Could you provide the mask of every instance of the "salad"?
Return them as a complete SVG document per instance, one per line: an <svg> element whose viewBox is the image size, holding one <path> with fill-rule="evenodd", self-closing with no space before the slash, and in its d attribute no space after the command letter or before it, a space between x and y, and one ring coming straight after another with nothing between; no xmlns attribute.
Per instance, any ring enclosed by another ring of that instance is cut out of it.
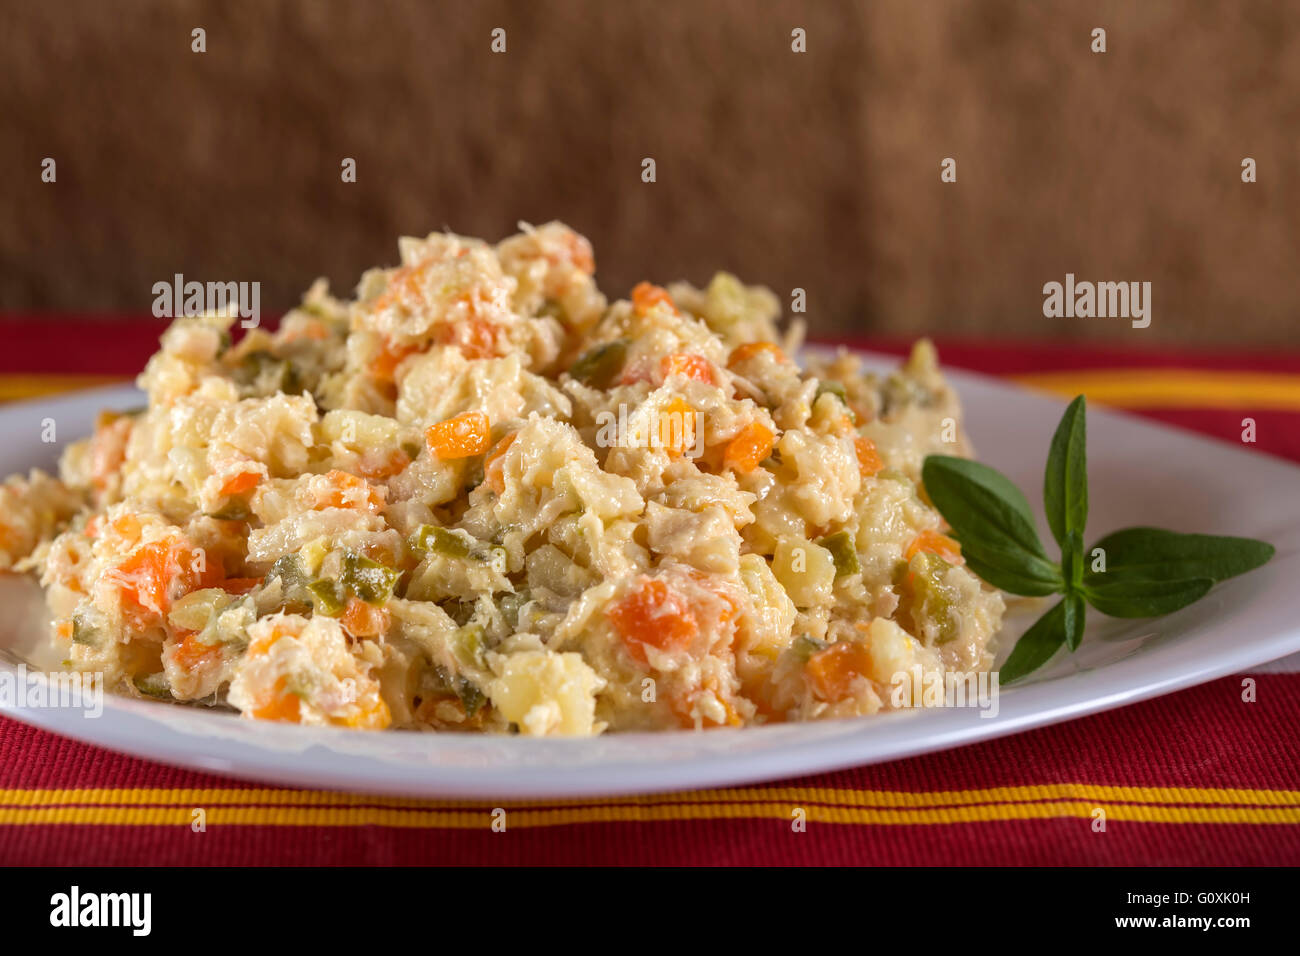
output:
<svg viewBox="0 0 1300 956"><path fill-rule="evenodd" d="M704 288L642 283L611 303L597 286L591 244L563 223L548 223L495 243L443 233L399 241L400 265L365 272L351 300L336 299L319 280L274 331L238 329L229 314L177 318L137 381L148 402L138 411L103 412L92 436L67 447L56 477L35 470L0 486L0 568L39 576L66 667L102 674L107 685L127 694L234 709L246 718L359 728L563 735L740 726L871 714L897 706L890 687L898 673L986 672L1004 608L1002 596L972 573L918 481L927 454L969 456L958 402L924 340L891 375L869 373L849 354L797 364L798 331L780 334L778 297L721 272Z"/></svg>

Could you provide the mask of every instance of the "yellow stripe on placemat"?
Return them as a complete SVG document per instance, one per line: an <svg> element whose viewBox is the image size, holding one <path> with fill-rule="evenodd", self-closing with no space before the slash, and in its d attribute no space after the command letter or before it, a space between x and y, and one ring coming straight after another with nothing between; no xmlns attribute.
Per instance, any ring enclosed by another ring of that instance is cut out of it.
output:
<svg viewBox="0 0 1300 956"><path fill-rule="evenodd" d="M10 401L27 399L91 388L109 384L130 382L129 377L81 374L0 374L0 401Z"/></svg>
<svg viewBox="0 0 1300 956"><path fill-rule="evenodd" d="M1067 397L1085 394L1090 401L1124 408L1217 408L1300 411L1300 374L1158 368L1112 369L1055 371L1007 376L1010 380L1027 387L1047 391Z"/></svg>
<svg viewBox="0 0 1300 956"><path fill-rule="evenodd" d="M1227 372L1170 368L1127 368L1121 369L1072 370L1012 375L1007 379L1023 386L1069 397L1083 393L1093 402L1127 408L1231 408L1300 411L1300 375L1242 371ZM0 374L0 401L19 400L128 381L124 376L37 374Z"/></svg>
<svg viewBox="0 0 1300 956"><path fill-rule="evenodd" d="M1181 824L1300 824L1300 808L1175 806L1140 804L1099 804L1092 801L998 804L930 809L895 810L814 805L802 806L808 821L854 825L912 825L969 823L1060 818L1091 819L1101 807L1108 820ZM369 825L417 829L490 829L495 815L486 804L482 810L423 810L374 807L203 807L206 825L339 827ZM541 827L578 824L733 819L771 819L789 821L798 805L784 802L638 805L536 810L505 808L509 827ZM103 806L0 809L0 825L90 824L95 825L191 825L195 807Z"/></svg>
<svg viewBox="0 0 1300 956"><path fill-rule="evenodd" d="M258 788L152 789L0 789L0 824L189 825L195 808L203 808L209 823L232 825L319 826L381 825L390 827L471 829L489 826L494 807L506 808L511 826L537 827L598 822L638 822L703 819L790 819L795 808L802 808L810 820L846 824L893 825L940 824L1066 817L1089 819L1100 806L1110 819L1142 822L1300 824L1300 791L1215 788L1158 788L1057 784L956 791L914 792L820 788L759 787L608 798L520 802L424 801L324 791L299 791Z"/></svg>

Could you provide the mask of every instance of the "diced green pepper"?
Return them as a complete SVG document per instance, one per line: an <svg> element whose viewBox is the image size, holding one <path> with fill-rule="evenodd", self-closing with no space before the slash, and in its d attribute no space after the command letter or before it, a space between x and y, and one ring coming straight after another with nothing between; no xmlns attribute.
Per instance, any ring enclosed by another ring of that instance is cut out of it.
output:
<svg viewBox="0 0 1300 956"><path fill-rule="evenodd" d="M452 651L460 667L484 669L483 648L485 636L485 630L479 625L467 625L459 628L452 637Z"/></svg>
<svg viewBox="0 0 1300 956"><path fill-rule="evenodd" d="M516 630L519 626L519 615L524 605L531 599L526 589L518 592L503 594L497 601L498 607L506 623L511 628Z"/></svg>
<svg viewBox="0 0 1300 956"><path fill-rule="evenodd" d="M473 717L486 701L486 697L478 686L470 679L461 675L452 675L443 667L434 664L426 673L428 680L436 694L454 693L461 702L468 716Z"/></svg>
<svg viewBox="0 0 1300 956"><path fill-rule="evenodd" d="M628 340L620 339L597 346L581 355L569 370L570 376L583 383L599 389L608 388L617 373L621 371L626 359Z"/></svg>
<svg viewBox="0 0 1300 956"><path fill-rule="evenodd" d="M73 620L72 643L88 646L97 646L99 642L99 633L97 629L89 625L80 614L74 614Z"/></svg>
<svg viewBox="0 0 1300 956"><path fill-rule="evenodd" d="M923 636L927 622L936 626L935 642L942 644L954 639L959 635L960 623L954 608L956 594L942 581L952 566L937 555L920 550L908 564L902 565L899 586L900 602L899 615L901 623L919 637Z"/></svg>
<svg viewBox="0 0 1300 956"><path fill-rule="evenodd" d="M251 517L251 513L246 503L237 499L230 500L218 511L207 513L208 517L221 520L245 521Z"/></svg>
<svg viewBox="0 0 1300 956"><path fill-rule="evenodd" d="M169 683L164 673L159 673L136 677L133 682L137 690L143 695L160 700L173 700Z"/></svg>
<svg viewBox="0 0 1300 956"><path fill-rule="evenodd" d="M413 550L431 552L449 557L463 558L469 556L469 545L462 537L444 528L430 525L421 525L412 537L410 543Z"/></svg>
<svg viewBox="0 0 1300 956"><path fill-rule="evenodd" d="M852 422L856 423L857 416L848 403L847 393L843 384L837 381L821 381L815 394L814 402L824 394L830 394L836 397L844 407Z"/></svg>
<svg viewBox="0 0 1300 956"><path fill-rule="evenodd" d="M856 550L854 535L846 529L819 539L816 543L830 552L834 562L837 577L856 573L861 569Z"/></svg>
<svg viewBox="0 0 1300 956"><path fill-rule="evenodd" d="M795 639L791 646L791 651L799 662L805 663L814 655L830 646L827 642L812 637L808 635L801 635Z"/></svg>
<svg viewBox="0 0 1300 956"><path fill-rule="evenodd" d="M264 388L290 393L299 391L301 382L296 366L290 361L277 358L268 351L258 350L249 353L242 358L240 365L241 378L248 385L260 385Z"/></svg>
<svg viewBox="0 0 1300 956"><path fill-rule="evenodd" d="M309 582L299 554L291 553L282 556L273 563L267 574L267 582L277 578L281 581L281 605L314 605L313 595L308 588Z"/></svg>
<svg viewBox="0 0 1300 956"><path fill-rule="evenodd" d="M484 694L473 682L462 676L458 676L454 682L456 692L468 717L473 717L484 703L486 699Z"/></svg>
<svg viewBox="0 0 1300 956"><path fill-rule="evenodd" d="M323 578L311 582L305 586L313 597L317 612L327 616L336 617L342 614L346 603L346 595L338 583L330 579Z"/></svg>
<svg viewBox="0 0 1300 956"><path fill-rule="evenodd" d="M829 380L820 382L815 396L819 398L824 394L831 394L838 398L841 402L847 405L848 402L846 390L843 384L837 381Z"/></svg>
<svg viewBox="0 0 1300 956"><path fill-rule="evenodd" d="M359 554L349 552L345 557L341 584L362 600L371 604L383 604L391 598L400 576L400 572Z"/></svg>
<svg viewBox="0 0 1300 956"><path fill-rule="evenodd" d="M282 583L282 588L286 590L303 586L306 582L306 578L299 555L294 552L280 556L272 565L267 574L267 580L279 577Z"/></svg>

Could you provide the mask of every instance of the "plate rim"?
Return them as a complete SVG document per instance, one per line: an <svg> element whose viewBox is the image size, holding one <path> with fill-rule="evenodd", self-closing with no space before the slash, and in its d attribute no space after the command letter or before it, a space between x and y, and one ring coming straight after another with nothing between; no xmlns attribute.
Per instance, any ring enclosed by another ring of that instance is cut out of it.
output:
<svg viewBox="0 0 1300 956"><path fill-rule="evenodd" d="M972 710L942 709L891 713L829 721L708 732L714 739L791 736L792 740L718 762L707 749L667 762L597 762L586 764L507 763L489 768L442 767L435 762L418 766L329 748L334 741L355 740L356 730L267 726L259 732L290 736L305 747L297 761L286 761L285 751L243 740L190 732L161 717L134 714L112 693L103 695L115 721L106 732L95 729L73 709L30 709L0 701L0 713L33 726L130 757L271 785L317 788L419 799L564 799L656 793L766 783L913 757L1000 738L1132 704L1237 673L1300 650L1300 621L1288 628L1271 627L1265 638L1230 647L1179 670L1162 670L1163 657L1177 641L1097 667L1020 687L1001 695L999 717L987 722ZM1241 455L1261 465L1293 472L1300 483L1300 466L1280 456L1234 447L1231 442L1101 405L1092 414L1213 446L1219 454ZM10 417L38 407L83 406L97 398L106 404L142 393L132 384L126 382L6 404L0 408L0 432ZM1064 399L984 373L955 367L944 370L961 397L963 380L1004 393L1003 399L1030 398L1064 408ZM582 749L594 738L554 739L479 737L493 747L531 753ZM626 733L597 738L633 754L640 744L663 740L663 733ZM1256 572L1270 581L1300 559L1300 554L1279 552L1272 562ZM929 731L892 736L882 742L877 730L906 722L923 722ZM898 363L896 356L845 346L847 350L882 368ZM1230 622L1240 628L1271 610L1238 605ZM791 728L828 728L806 743ZM153 730L147 749L133 748L141 728ZM349 760L348 780L340 779L337 760ZM440 734L412 734L412 739L438 741ZM126 701L172 711L170 705ZM698 740L696 733L683 731L676 738ZM0 672L17 668L0 658ZM811 350L823 352L837 347L820 344ZM203 740L217 746L195 749Z"/></svg>

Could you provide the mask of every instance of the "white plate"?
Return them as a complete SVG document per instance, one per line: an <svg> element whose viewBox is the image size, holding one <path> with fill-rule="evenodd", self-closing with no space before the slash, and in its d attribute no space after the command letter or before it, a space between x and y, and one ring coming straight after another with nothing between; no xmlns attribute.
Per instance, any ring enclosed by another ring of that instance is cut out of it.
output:
<svg viewBox="0 0 1300 956"><path fill-rule="evenodd" d="M695 733L633 734L571 740L349 731L252 722L224 713L107 696L102 715L92 719L79 709L2 707L6 714L46 729L122 752L189 767L282 784L427 797L541 798L642 792L739 784L872 763L972 743L1153 697L1300 651L1300 617L1296 583L1300 575L1300 468L1264 455L1096 408L1089 412L1090 541L1117 527L1147 523L1179 530L1254 536L1275 543L1279 554L1264 568L1220 585L1204 599L1178 613L1155 621L1115 621L1092 612L1083 645L1073 656L1062 655L1027 682L1002 691L994 718L970 707L900 712L858 719ZM1007 473L1035 502L1040 496L1045 452L1063 404L984 377L953 371L950 379L963 396L969 428L982 459ZM58 446L40 443L43 419L54 419L61 440L87 434L100 407L126 408L141 403L133 388L117 387L0 409L0 474L55 462ZM18 657L0 663L12 675L33 633L8 600L0 627L0 646ZM876 367L892 367L896 359L871 359ZM1004 631L1004 654L1016 630Z"/></svg>

